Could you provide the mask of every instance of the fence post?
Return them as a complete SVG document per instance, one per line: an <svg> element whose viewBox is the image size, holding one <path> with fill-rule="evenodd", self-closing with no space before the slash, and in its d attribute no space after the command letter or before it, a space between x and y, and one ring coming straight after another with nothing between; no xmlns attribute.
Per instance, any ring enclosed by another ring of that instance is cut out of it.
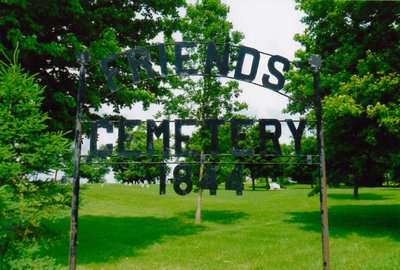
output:
<svg viewBox="0 0 400 270"><path fill-rule="evenodd" d="M77 241L78 219L79 196L80 180L80 163L81 155L82 133L82 127L81 123L82 119L82 105L84 85L85 71L86 73L85 66L90 60L90 57L88 51L84 51L77 55L77 60L80 65L79 78L79 82L77 98L76 121L75 139L74 150L74 156L73 189L71 207L71 215L70 236L69 259L69 270L76 270L76 253Z"/></svg>
<svg viewBox="0 0 400 270"><path fill-rule="evenodd" d="M326 170L325 153L324 148L325 146L323 129L322 112L321 96L320 83L320 68L322 65L322 60L320 56L311 55L308 60L309 64L313 67L312 73L314 78L315 100L315 106L317 125L319 161L320 166L319 170L320 186L320 202L321 216L322 238L323 266L323 270L330 270L329 247L329 239L328 216L327 202L326 183Z"/></svg>

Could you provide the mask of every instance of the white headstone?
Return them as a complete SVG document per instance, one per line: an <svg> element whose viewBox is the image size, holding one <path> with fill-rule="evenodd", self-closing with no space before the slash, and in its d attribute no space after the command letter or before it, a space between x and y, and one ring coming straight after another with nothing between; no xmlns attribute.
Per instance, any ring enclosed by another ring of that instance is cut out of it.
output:
<svg viewBox="0 0 400 270"><path fill-rule="evenodd" d="M268 190L276 190L281 189L280 185L277 183L274 182L270 183L270 189Z"/></svg>

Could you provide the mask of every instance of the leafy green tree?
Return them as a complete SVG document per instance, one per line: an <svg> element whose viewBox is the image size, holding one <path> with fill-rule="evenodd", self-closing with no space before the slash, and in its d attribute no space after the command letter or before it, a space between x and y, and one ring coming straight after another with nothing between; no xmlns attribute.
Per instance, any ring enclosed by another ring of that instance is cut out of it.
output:
<svg viewBox="0 0 400 270"><path fill-rule="evenodd" d="M399 153L399 132L397 128L400 118L398 101L400 97L397 87L399 79L399 49L400 31L399 22L400 2L329 1L321 2L306 0L297 0L298 6L306 15L301 21L308 26L303 34L296 35L295 39L305 47L296 54L305 67L308 57L312 54L322 55L323 63L321 70L321 87L323 98L323 114L325 130L328 182L336 185L340 182L351 182L354 186L354 196L358 197L358 185L379 186L384 180L384 174L399 165L395 158ZM295 97L313 104L313 85L311 73L304 69L290 71L289 82L284 88ZM309 117L313 118L312 106L305 106L291 102L286 109L290 112L309 112Z"/></svg>
<svg viewBox="0 0 400 270"><path fill-rule="evenodd" d="M103 183L106 181L105 177L110 171L110 167L106 164L100 164L94 163L98 161L103 161L102 159L95 157L91 157L91 161L95 164L80 164L80 178L87 178L88 183ZM67 177L72 178L74 169L73 160L73 148L68 153L63 156L63 165L64 165L61 169ZM102 146L99 150L104 150L106 146Z"/></svg>
<svg viewBox="0 0 400 270"><path fill-rule="evenodd" d="M281 171L279 166L275 165L264 165L260 163L269 163L274 162L276 158L269 156L260 156L259 124L257 124L246 130L245 133L247 133L245 141L241 142L242 144L241 148L250 149L254 149L255 156L245 157L240 158L241 161L249 163L244 166L248 171L251 179L252 183L253 190L255 190L255 180L258 178L264 178L266 182L266 186L268 189L268 178L270 177L275 178ZM268 140L266 144L266 151L269 155L273 155L274 153L273 145L271 140Z"/></svg>
<svg viewBox="0 0 400 270"><path fill-rule="evenodd" d="M106 165L102 164L96 164L90 165L82 164L80 170L80 176L87 179L89 184L90 183L102 183L106 182L105 175L109 173L110 169Z"/></svg>
<svg viewBox="0 0 400 270"><path fill-rule="evenodd" d="M316 183L318 183L319 171L319 166L313 165L300 165L294 164L285 167L285 174L290 177L297 181L298 183L309 184L312 186ZM317 140L315 136L305 136L301 139L302 155L318 155L318 147ZM293 155L295 154L295 147L293 141L289 147L289 153ZM307 160L304 157L300 159L295 157L292 161L297 161L305 164ZM318 160L314 157L312 162L318 162Z"/></svg>
<svg viewBox="0 0 400 270"><path fill-rule="evenodd" d="M238 83L234 81L226 83L211 76L207 76L196 80L182 78L178 78L170 81L171 88L176 90L163 101L164 111L164 115L169 116L175 115L180 118L192 118L202 121L205 119L215 119L224 117L229 119L233 113L242 110L248 106L236 100L241 91L238 87ZM226 5L222 4L220 0L203 0L187 6L186 15L183 19L180 25L180 30L183 40L200 41L207 41L212 40L218 43L224 43L237 44L244 38L240 32L234 31L231 23L227 21L227 16L229 9ZM192 54L191 61L185 62L184 69L191 69L200 66L204 67L205 59L207 50L206 46L198 46L196 54ZM196 218L196 223L200 223L201 217L201 202L202 190L199 188L199 195ZM201 153L204 153L204 139L206 138L205 127L201 127L200 131L201 145ZM201 179L203 174L204 165L201 165L199 178ZM215 74L215 69L210 73ZM199 73L205 73L201 69ZM189 48L188 51L194 51Z"/></svg>
<svg viewBox="0 0 400 270"><path fill-rule="evenodd" d="M74 130L77 84L77 72L76 54L86 49L91 53L91 63L97 63L99 59L119 52L128 47L134 48L145 45L159 34L170 36L175 28L178 17L178 8L184 7L185 0L76 0L60 1L40 0L34 1L23 0L19 1L0 1L0 48L11 54L18 42L24 51L20 58L21 65L32 74L38 74L37 78L40 84L47 86L41 108L53 119L47 119L50 130ZM164 93L164 89L157 80L145 85L123 89L114 95L110 95L104 99L105 103L115 106L116 111L125 106L131 106L134 102L143 101L146 107L158 96ZM88 72L84 101L86 111L88 105L109 94L110 90L105 84L104 77L98 68L90 68ZM120 79L121 83L126 82L129 74ZM97 103L93 107L99 110L101 103ZM86 117L94 116L92 111L87 113Z"/></svg>
<svg viewBox="0 0 400 270"><path fill-rule="evenodd" d="M277 153L272 140L267 140L265 147L265 154L261 154L260 143L260 137L259 124L257 124L248 129L246 139L243 143L242 148L253 149L255 154L254 156L239 158L243 161L247 163L244 167L248 169L251 180L252 178L253 190L255 189L255 179L261 178L265 178L267 188L269 188L268 178L274 179L282 185L284 182L284 178L302 174L299 170L307 171L307 167L299 165L289 165L286 163L305 163L306 161L304 157L295 157L295 148L294 141L292 141L291 145L280 143L280 154ZM314 146L311 142L303 137L302 140L302 154L312 154L314 152L309 149L317 146L316 141Z"/></svg>
<svg viewBox="0 0 400 270"><path fill-rule="evenodd" d="M32 176L38 173L47 173L52 169L60 166L62 154L66 152L70 145L63 132L47 132L45 121L49 119L48 115L40 110L43 98L44 88L35 82L35 77L26 74L17 61L19 55L15 52L13 62L8 59L0 62L0 269L54 269L52 261L47 258L39 258L36 253L44 243L45 229L42 223L43 219L55 219L69 203L70 195L66 186L58 185L53 181L33 181Z"/></svg>

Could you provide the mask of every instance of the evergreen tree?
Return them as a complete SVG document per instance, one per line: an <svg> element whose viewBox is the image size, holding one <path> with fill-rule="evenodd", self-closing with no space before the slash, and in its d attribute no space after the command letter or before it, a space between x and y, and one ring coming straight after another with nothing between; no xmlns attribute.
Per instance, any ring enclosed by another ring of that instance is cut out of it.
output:
<svg viewBox="0 0 400 270"><path fill-rule="evenodd" d="M47 258L38 258L36 253L44 242L44 228L41 222L44 219L55 219L69 203L68 187L59 185L52 181L35 181L35 176L39 173L46 173L53 169L61 166L62 156L70 146L68 140L64 138L65 133L59 132L47 132L45 121L49 119L47 113L43 113L40 109L43 98L44 88L35 82L35 77L26 74L17 61L18 56L15 52L13 61L8 60L0 61L0 269L53 269L52 261Z"/></svg>

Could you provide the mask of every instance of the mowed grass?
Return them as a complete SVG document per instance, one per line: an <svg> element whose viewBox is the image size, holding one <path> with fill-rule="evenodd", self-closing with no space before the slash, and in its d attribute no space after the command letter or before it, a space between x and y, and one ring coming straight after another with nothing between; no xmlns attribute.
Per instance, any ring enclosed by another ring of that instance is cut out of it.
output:
<svg viewBox="0 0 400 270"><path fill-rule="evenodd" d="M203 192L203 223L195 226L194 221L197 193L182 196L176 195L171 186L167 186L167 194L163 196L158 195L158 185L147 188L114 184L107 185L89 185L81 194L81 206L79 214L77 260L77 269L245 269L322 269L322 251L319 196L307 197L310 188L293 188L297 185L278 191L269 191L259 188L253 192L248 185L242 196L236 196L236 191L225 191L221 186L216 196L210 196L208 191ZM400 190L393 188L361 188L359 200L352 199L352 189L328 189L328 197L331 269L400 269ZM53 246L44 253L55 258L64 270L68 267L69 223L69 216L50 225L55 230L64 231L67 237L53 241Z"/></svg>

